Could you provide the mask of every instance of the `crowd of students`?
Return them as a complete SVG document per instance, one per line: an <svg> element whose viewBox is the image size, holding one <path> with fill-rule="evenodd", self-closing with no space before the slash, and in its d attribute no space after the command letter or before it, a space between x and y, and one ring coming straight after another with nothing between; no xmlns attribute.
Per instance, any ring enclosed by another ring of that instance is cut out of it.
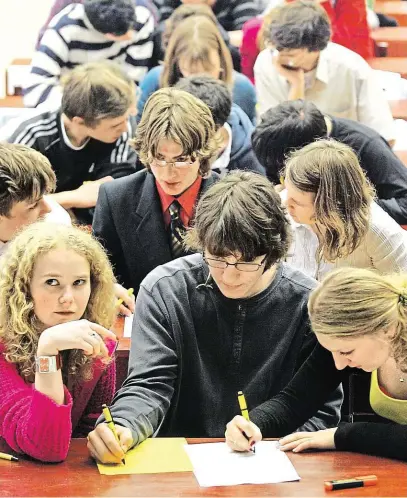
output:
<svg viewBox="0 0 407 498"><path fill-rule="evenodd" d="M334 3L314 1L281 2L261 19L257 2L235 0L177 1L87 0L75 3L57 1L40 37L25 90L25 105L38 108L29 116L10 121L0 132L0 436L13 450L46 462L64 460L72 437L87 437L90 454L100 462L119 463L130 448L153 436L223 437L235 451L245 451L263 437L281 437L281 450L343 449L407 460L407 234L399 224L407 224L407 170L392 151L392 120L388 104L367 63L342 40L359 29L348 17L333 23ZM340 424L344 382L354 367L372 373L370 397L373 410L389 423ZM115 394L115 353L117 338L110 330L118 314L134 314L128 377ZM257 20L263 45L255 63L253 82L243 73L244 29ZM109 404L117 427L118 442L101 415L103 403ZM240 417L236 393L241 390L248 401L251 423Z"/></svg>

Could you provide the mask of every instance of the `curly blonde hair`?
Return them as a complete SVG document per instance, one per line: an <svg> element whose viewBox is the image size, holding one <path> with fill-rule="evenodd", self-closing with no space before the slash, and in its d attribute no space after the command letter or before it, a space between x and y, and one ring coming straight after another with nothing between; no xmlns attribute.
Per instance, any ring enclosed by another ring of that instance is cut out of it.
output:
<svg viewBox="0 0 407 498"><path fill-rule="evenodd" d="M184 154L190 156L193 160L198 159L200 163L199 173L203 176L209 175L211 168L211 163L216 157L220 143L217 137L215 124L210 110L207 105L197 98L187 92L173 88L164 88L153 93L149 98L144 108L141 120L137 127L135 138L131 143L137 152L142 163L149 169L151 162L157 154L157 148L160 140L169 139L181 145Z"/></svg>
<svg viewBox="0 0 407 498"><path fill-rule="evenodd" d="M369 230L371 205L374 198L374 190L365 175L359 163L357 156L349 146L330 139L321 139L293 152L286 161L285 178L298 190L314 194L315 222L317 228L321 234L320 253L326 260L332 262L348 256L359 246Z"/></svg>
<svg viewBox="0 0 407 498"><path fill-rule="evenodd" d="M318 334L323 334L343 338L370 335L383 331L394 330L395 334L388 334L394 358L398 366L403 372L407 372L407 274L402 275L398 274L382 275L371 270L351 268L340 268L329 273L311 294L308 304L308 308L313 331Z"/></svg>
<svg viewBox="0 0 407 498"><path fill-rule="evenodd" d="M35 374L35 357L42 328L34 312L34 305L30 291L30 284L37 259L53 250L61 248L73 251L86 259L90 266L90 275L91 293L83 318L110 329L115 317L114 292L114 276L108 259L101 245L90 234L79 228L45 222L37 222L22 231L11 243L1 261L0 288L0 341L5 345L5 357L8 362L16 364L20 375L28 381L33 381ZM63 376L74 374L86 380L92 377L92 359L87 357L82 350L70 350L63 353Z"/></svg>

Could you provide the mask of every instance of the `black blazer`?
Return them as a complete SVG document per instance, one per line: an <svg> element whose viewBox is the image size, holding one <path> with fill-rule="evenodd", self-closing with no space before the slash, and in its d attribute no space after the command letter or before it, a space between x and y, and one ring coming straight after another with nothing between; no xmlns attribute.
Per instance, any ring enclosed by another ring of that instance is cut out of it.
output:
<svg viewBox="0 0 407 498"><path fill-rule="evenodd" d="M127 288L133 287L136 296L141 282L147 274L158 266L167 263L173 259L170 248L168 233L165 227L161 204L154 177L148 170L143 170L131 175L103 184L100 188L92 226L93 233L107 250L111 262L118 281ZM202 180L200 194L215 182L220 177L213 171L210 178Z"/></svg>

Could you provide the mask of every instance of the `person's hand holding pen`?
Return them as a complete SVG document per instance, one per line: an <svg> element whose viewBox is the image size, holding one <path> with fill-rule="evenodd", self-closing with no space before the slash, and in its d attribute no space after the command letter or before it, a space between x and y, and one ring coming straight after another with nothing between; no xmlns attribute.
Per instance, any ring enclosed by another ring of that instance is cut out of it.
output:
<svg viewBox="0 0 407 498"><path fill-rule="evenodd" d="M245 397L242 391L238 391L238 401L242 416L237 416L227 425L227 429L225 433L226 442L234 451L251 451L255 454L255 448L254 446L256 442L261 440L262 436L260 431L256 425L251 423L249 416L248 409Z"/></svg>
<svg viewBox="0 0 407 498"><path fill-rule="evenodd" d="M118 309L118 313L121 313L122 315L129 316L135 311L135 303L134 290L133 288L127 289L120 285L117 282L114 286L115 297L117 298L116 305Z"/></svg>
<svg viewBox="0 0 407 498"><path fill-rule="evenodd" d="M227 425L225 435L227 445L233 450L242 452L246 451L250 451L255 443L262 440L262 434L259 428L252 422L247 420L242 415L236 415Z"/></svg>
<svg viewBox="0 0 407 498"><path fill-rule="evenodd" d="M102 463L109 463L120 464L125 459L125 454L133 445L133 440L131 430L125 427L115 424L116 436L106 423L100 423L93 431L89 433L87 447L92 457Z"/></svg>

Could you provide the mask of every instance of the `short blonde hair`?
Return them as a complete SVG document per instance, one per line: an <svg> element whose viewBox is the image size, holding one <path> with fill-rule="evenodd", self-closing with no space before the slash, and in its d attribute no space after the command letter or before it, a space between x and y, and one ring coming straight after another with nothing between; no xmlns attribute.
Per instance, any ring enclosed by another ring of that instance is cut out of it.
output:
<svg viewBox="0 0 407 498"><path fill-rule="evenodd" d="M315 194L314 206L315 210L316 225L322 235L321 250L325 259L332 262L340 258L346 257L358 247L369 230L371 204L374 197L374 191L366 177L359 163L357 156L350 147L334 140L322 139L307 145L291 154L286 162L285 177L293 186L301 191Z"/></svg>
<svg viewBox="0 0 407 498"><path fill-rule="evenodd" d="M63 248L71 250L85 258L90 266L91 292L88 304L83 318L110 329L115 316L114 295L113 285L115 281L109 261L101 245L88 233L82 229L65 225L59 225L42 221L33 224L24 230L13 240L2 258L0 280L0 340L6 347L5 357L7 361L16 364L21 376L32 381L34 376L34 358L36 353L41 327L34 312L34 305L30 292L30 286L35 264L38 258L57 248ZM80 350L70 350L65 366L64 374L78 374L85 379L91 376L91 360Z"/></svg>
<svg viewBox="0 0 407 498"><path fill-rule="evenodd" d="M56 186L56 178L49 161L46 157L39 152L25 145L17 144L0 143L0 216L8 216L15 203L25 201L37 201L42 195L53 192Z"/></svg>
<svg viewBox="0 0 407 498"><path fill-rule="evenodd" d="M200 15L189 17L181 22L175 29L170 38L166 50L160 82L160 87L174 86L183 76L179 67L179 62L181 58L189 61L190 66L200 62L206 70L210 71L211 67L209 59L210 51L214 51L219 55L221 71L219 78L231 87L233 76L233 64L231 54L222 37L218 28L214 22L206 17Z"/></svg>
<svg viewBox="0 0 407 498"><path fill-rule="evenodd" d="M403 372L407 372L407 274L382 275L372 270L352 268L341 268L328 273L318 287L311 293L308 306L312 327L315 333L339 337L354 337L373 334L391 329L395 329L395 335L391 339L391 343L395 360Z"/></svg>
<svg viewBox="0 0 407 498"><path fill-rule="evenodd" d="M140 122L137 127L135 138L132 143L142 163L149 169L151 160L157 155L157 148L160 140L169 139L181 145L184 154L200 161L200 175L205 176L210 172L211 162L215 159L219 146L215 126L210 109L199 99L187 92L173 88L164 88L153 93L148 100L144 108Z"/></svg>
<svg viewBox="0 0 407 498"><path fill-rule="evenodd" d="M63 91L61 110L70 120L76 117L82 118L86 126L93 127L97 126L102 119L119 117L125 115L130 108L135 105L135 98L136 92L134 83L118 64L111 61L102 61L100 62L93 62L78 66L64 76L61 80Z"/></svg>

